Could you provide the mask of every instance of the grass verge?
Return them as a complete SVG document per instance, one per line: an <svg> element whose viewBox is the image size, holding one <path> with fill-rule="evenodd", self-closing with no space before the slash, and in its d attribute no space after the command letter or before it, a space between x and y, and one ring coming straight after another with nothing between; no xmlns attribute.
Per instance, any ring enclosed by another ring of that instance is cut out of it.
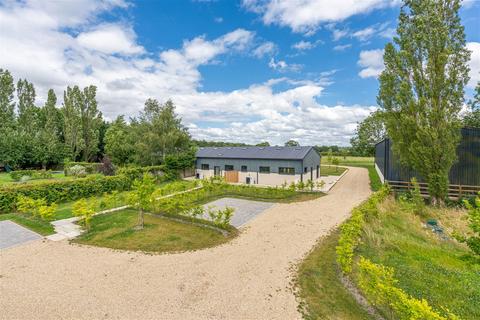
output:
<svg viewBox="0 0 480 320"><path fill-rule="evenodd" d="M216 246L226 242L236 236L236 232L232 232L226 237L217 231L208 228L171 220L155 216L145 215L145 227L141 230L135 230L134 228L137 224L137 211L128 209L114 213L95 216L91 222L91 229L72 241L77 243L124 250L139 251L156 253L189 251Z"/></svg>
<svg viewBox="0 0 480 320"><path fill-rule="evenodd" d="M10 213L8 214L0 214L0 221L5 220L10 220L31 230L44 236L54 234L54 228L49 222L28 216L20 214L14 213Z"/></svg>
<svg viewBox="0 0 480 320"><path fill-rule="evenodd" d="M326 165L322 165L320 169L321 176L339 176L343 174L346 170L346 168L334 166Z"/></svg>
<svg viewBox="0 0 480 320"><path fill-rule="evenodd" d="M340 231L336 230L329 235L321 239L312 251L299 267L297 285L299 288L299 296L302 301L299 308L305 319L343 319L358 320L371 319L367 312L360 306L357 303L352 295L344 287L338 276L338 267L335 258L335 248L337 244Z"/></svg>

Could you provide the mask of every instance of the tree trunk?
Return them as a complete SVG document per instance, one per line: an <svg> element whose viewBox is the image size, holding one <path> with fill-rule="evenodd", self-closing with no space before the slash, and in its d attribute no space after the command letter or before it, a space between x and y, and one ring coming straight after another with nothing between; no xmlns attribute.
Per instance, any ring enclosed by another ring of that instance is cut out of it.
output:
<svg viewBox="0 0 480 320"><path fill-rule="evenodd" d="M144 212L142 208L139 209L138 223L137 228L139 229L143 229L144 227Z"/></svg>

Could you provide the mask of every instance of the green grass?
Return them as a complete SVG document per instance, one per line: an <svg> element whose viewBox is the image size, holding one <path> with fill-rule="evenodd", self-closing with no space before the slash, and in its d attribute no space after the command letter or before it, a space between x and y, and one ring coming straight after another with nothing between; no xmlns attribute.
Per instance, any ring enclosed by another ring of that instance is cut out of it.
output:
<svg viewBox="0 0 480 320"><path fill-rule="evenodd" d="M93 217L90 230L73 241L77 243L111 248L116 249L158 253L167 252L177 252L200 249L215 246L227 242L237 234L233 231L230 236L226 237L219 232L205 227L197 226L187 223L183 223L149 215L145 215L145 227L141 230L135 230L134 228L137 224L137 211L128 209L116 213L100 215Z"/></svg>
<svg viewBox="0 0 480 320"><path fill-rule="evenodd" d="M46 179L36 179L30 180L23 182L14 181L11 177L9 173L2 172L1 174L0 172L0 187L1 185L12 184L20 184L18 183L27 184L31 184L40 183L45 181L60 180L70 180L75 179L74 177L70 176L65 176L63 172L61 173L54 173L52 174L52 178Z"/></svg>
<svg viewBox="0 0 480 320"><path fill-rule="evenodd" d="M346 168L334 166L326 165L322 165L320 169L321 176L340 176L346 169Z"/></svg>
<svg viewBox="0 0 480 320"><path fill-rule="evenodd" d="M414 297L425 299L438 311L444 306L462 319L480 319L480 259L473 259L468 249L452 240L441 240L435 235L422 227L422 219L415 215L406 207L393 200L388 200L382 205L379 217L366 225L364 235L357 252L375 262L394 268L399 287ZM461 220L460 215L438 214L436 209L429 208L429 216L439 217L442 225L451 224L445 219L456 219L455 224Z"/></svg>
<svg viewBox="0 0 480 320"><path fill-rule="evenodd" d="M348 157L337 156L336 158L340 159L340 164L343 165L364 164L373 164L374 162L374 157L362 157L346 156ZM321 161L322 164L330 164L328 161L328 157L326 156L322 156Z"/></svg>
<svg viewBox="0 0 480 320"><path fill-rule="evenodd" d="M14 213L7 214L0 214L0 221L6 220L10 220L27 228L42 235L49 235L55 233L54 228L49 222L45 221L25 215Z"/></svg>
<svg viewBox="0 0 480 320"><path fill-rule="evenodd" d="M341 319L358 320L371 319L365 310L359 306L349 291L346 290L338 276L338 269L335 258L335 247L338 241L339 231L335 230L329 235L321 239L312 251L299 267L297 285L300 289L299 294L302 302L300 307L305 319Z"/></svg>

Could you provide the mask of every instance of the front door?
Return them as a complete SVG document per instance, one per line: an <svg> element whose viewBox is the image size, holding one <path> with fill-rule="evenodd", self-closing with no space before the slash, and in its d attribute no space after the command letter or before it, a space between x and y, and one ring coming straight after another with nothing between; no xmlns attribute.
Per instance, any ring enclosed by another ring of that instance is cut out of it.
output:
<svg viewBox="0 0 480 320"><path fill-rule="evenodd" d="M220 167L218 166L214 166L214 175L216 176L220 176Z"/></svg>

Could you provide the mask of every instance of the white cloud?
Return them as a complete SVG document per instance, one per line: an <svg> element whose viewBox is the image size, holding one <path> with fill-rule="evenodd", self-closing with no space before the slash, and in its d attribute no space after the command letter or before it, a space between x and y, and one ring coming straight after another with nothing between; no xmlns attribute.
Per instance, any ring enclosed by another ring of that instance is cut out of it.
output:
<svg viewBox="0 0 480 320"><path fill-rule="evenodd" d="M81 33L76 38L79 44L84 47L91 50L96 50L108 54L118 53L123 54L136 54L143 53L144 49L142 46L136 45L135 35L133 31L130 27L126 27L114 24L99 25L93 30Z"/></svg>
<svg viewBox="0 0 480 320"><path fill-rule="evenodd" d="M362 29L355 32L351 35L361 41L364 41L372 37L378 31L373 27L369 27Z"/></svg>
<svg viewBox="0 0 480 320"><path fill-rule="evenodd" d="M296 43L292 45L292 48L299 50L306 50L311 49L315 47L315 44L311 42L302 40L302 41Z"/></svg>
<svg viewBox="0 0 480 320"><path fill-rule="evenodd" d="M378 77L384 68L383 57L383 49L377 49L375 50L369 50L361 51L358 63L357 64L363 68L358 75L362 78L374 77Z"/></svg>
<svg viewBox="0 0 480 320"><path fill-rule="evenodd" d="M374 110L374 106L337 106L331 107L319 104L317 100L330 82L329 77L333 71L321 75L318 81L285 78L272 79L267 82L228 92L220 91L202 91L202 75L199 70L201 65L217 63L225 55L251 52L255 45L255 34L249 30L238 29L213 39L203 35L184 41L180 48L167 49L159 52L149 52L138 42L135 32L128 24L112 21L107 24L101 21L99 15L108 10L127 5L120 1L52 1L48 2L30 1L0 6L0 37L2 45L0 52L2 67L10 70L16 79L25 77L34 83L38 96L37 103L43 103L48 89L53 87L61 104L63 90L68 86L78 85L82 87L92 84L98 87L99 108L107 118L112 119L118 115L137 116L147 98L156 98L162 102L170 98L179 106L177 110L189 127L194 137L199 138L253 142L267 140L273 143L282 143L290 138L296 138L303 144L347 144L357 123ZM271 59L272 65L280 71L293 71L301 66ZM207 128L198 122L211 123Z"/></svg>
<svg viewBox="0 0 480 320"><path fill-rule="evenodd" d="M288 64L283 60L279 60L275 61L275 58L272 57L269 62L269 67L275 70L277 70L283 72L291 71L295 72L299 71L302 67L301 65L297 64Z"/></svg>
<svg viewBox="0 0 480 320"><path fill-rule="evenodd" d="M265 42L253 50L252 54L256 57L259 58L261 58L267 55L271 55L275 53L277 50L277 46L272 42Z"/></svg>
<svg viewBox="0 0 480 320"><path fill-rule="evenodd" d="M377 9L383 8L397 4L397 0L337 0L334 4L329 0L243 0L243 6L248 10L256 13L262 15L262 19L265 24L276 24L282 26L288 26L295 32L310 32L317 29L323 23L342 21L352 16L359 14L367 13Z"/></svg>
<svg viewBox="0 0 480 320"><path fill-rule="evenodd" d="M344 44L346 45L338 45L332 48L336 51L343 51L351 47L353 45L349 44Z"/></svg>
<svg viewBox="0 0 480 320"><path fill-rule="evenodd" d="M471 78L467 86L471 88L475 88L476 84L480 81L480 42L470 42L468 43L467 44L467 49L471 51L471 58L469 63L470 71L470 78Z"/></svg>
<svg viewBox="0 0 480 320"><path fill-rule="evenodd" d="M333 29L332 32L332 36L334 41L337 41L344 37L348 35L349 31L347 30Z"/></svg>

